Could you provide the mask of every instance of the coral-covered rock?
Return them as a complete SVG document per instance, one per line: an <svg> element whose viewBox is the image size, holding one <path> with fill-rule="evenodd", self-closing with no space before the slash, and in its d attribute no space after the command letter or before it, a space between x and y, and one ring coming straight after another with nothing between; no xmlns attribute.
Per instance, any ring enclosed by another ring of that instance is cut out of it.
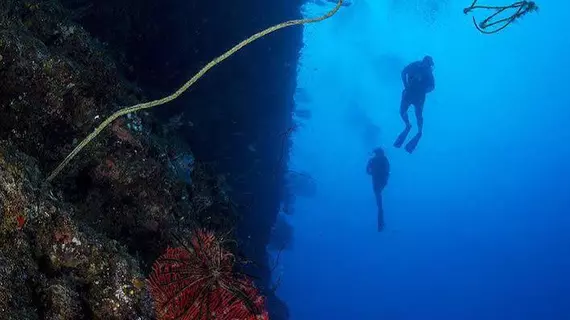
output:
<svg viewBox="0 0 570 320"><path fill-rule="evenodd" d="M72 278L68 278L58 277L47 282L47 287L41 291L42 298L42 302L46 307L46 311L44 315L44 319L49 320L71 320L83 318L82 313L82 300L77 287Z"/></svg>
<svg viewBox="0 0 570 320"><path fill-rule="evenodd" d="M8 243L1 239L2 243L0 249L0 319L23 319L27 320L40 319L38 312L37 307L34 303L35 294L33 288L33 283L38 279L38 270L28 245L20 235Z"/></svg>
<svg viewBox="0 0 570 320"><path fill-rule="evenodd" d="M0 121L0 139L7 139L21 150L45 163L50 165L61 158L61 147L70 148L73 140L90 132L95 124L113 108L112 103L125 103L132 102L125 84L121 81L113 62L106 54L104 47L92 38L81 26L69 19L67 12L57 1L24 1L12 0L0 7L0 27L4 30L0 34L0 108L2 114Z"/></svg>
<svg viewBox="0 0 570 320"><path fill-rule="evenodd" d="M208 61L253 32L285 19L298 18L301 0L282 0L245 6L239 4L221 7L206 1L168 1L0 0L0 139L24 154L2 147L0 183L1 216L0 230L8 272L27 271L27 283L16 283L12 273L4 280L8 287L0 289L6 296L19 292L14 305L4 301L17 319L83 317L88 318L145 315L144 289L139 278L166 246L172 244L172 233L187 237L190 224L207 225L217 230L236 230L243 246L240 250L259 265L267 265L266 247L278 208L283 166L287 159L287 143L282 134L289 128L295 77L295 63L302 37L299 28L280 32L236 55L231 61L232 67L217 68L188 94L163 108L122 117L108 127L48 186L40 181L99 123L120 106L131 105L145 100L137 86L143 86L149 96L161 95L174 89ZM271 270L261 266L259 288L265 290L271 304L276 298L267 288ZM133 282L135 294L123 296L116 288ZM164 109L172 121L161 131L161 113ZM11 247L22 248L18 255L7 254ZM182 143L169 143L177 133ZM236 74L241 74L240 81L230 81ZM78 294L81 303L71 303ZM93 285L99 276L103 284ZM229 24L234 32L226 32Z"/></svg>
<svg viewBox="0 0 570 320"><path fill-rule="evenodd" d="M153 313L146 287L142 285L144 277L137 260L129 254L123 246L88 227L74 218L76 216L74 207L55 196L53 190L42 182L40 172L32 159L3 143L0 146L0 198L2 202L2 227L0 231L1 252L0 257L0 305L4 313L14 314L14 319L149 319ZM25 216L25 223L21 226L13 217Z"/></svg>

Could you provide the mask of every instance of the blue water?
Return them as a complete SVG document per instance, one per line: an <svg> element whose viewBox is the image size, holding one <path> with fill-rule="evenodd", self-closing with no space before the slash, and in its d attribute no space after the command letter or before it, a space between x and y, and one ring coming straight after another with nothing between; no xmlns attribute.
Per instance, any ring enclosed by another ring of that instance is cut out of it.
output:
<svg viewBox="0 0 570 320"><path fill-rule="evenodd" d="M568 1L537 1L542 10L494 35L481 35L462 11L472 0L442 1L437 13L426 13L425 4L431 1L399 1L355 0L352 6L342 8L338 15L322 23L306 26L298 77L299 87L306 91L303 107L312 111L312 119L300 119L302 126L295 135L290 169L309 172L318 183L317 196L297 198L294 215L286 217L294 228L295 246L281 255L275 277L282 277L277 293L288 303L292 320L335 319L486 319L547 320L570 319L570 79L570 38L566 22L570 6ZM424 134L414 155L391 146L403 126L398 112L401 89L400 71L405 64L422 58L426 53L434 57L436 88L426 100ZM376 209L370 178L364 171L372 146L363 139L360 124L346 115L358 107L381 131L376 144L385 148L393 170L384 194L386 230L379 234L376 229ZM314 17L329 8L308 4L303 13ZM484 4L510 3L490 0Z"/></svg>

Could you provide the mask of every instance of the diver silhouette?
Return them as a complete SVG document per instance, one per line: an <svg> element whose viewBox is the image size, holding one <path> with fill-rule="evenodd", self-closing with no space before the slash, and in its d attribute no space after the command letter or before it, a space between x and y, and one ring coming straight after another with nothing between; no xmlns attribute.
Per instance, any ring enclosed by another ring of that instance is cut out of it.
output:
<svg viewBox="0 0 570 320"><path fill-rule="evenodd" d="M384 227L384 217L382 196L382 192L386 185L389 177L390 171L390 165L388 160L384 153L383 149L378 147L374 151L374 156L368 161L367 168L367 173L372 176L372 181L373 189L376 199L378 211L378 231L382 231Z"/></svg>
<svg viewBox="0 0 570 320"><path fill-rule="evenodd" d="M395 148L400 148L404 142L411 129L411 125L408 116L408 112L409 106L413 104L415 108L415 112L418 128L418 132L407 144L405 148L408 153L412 153L415 149L423 133L423 110L426 94L434 90L435 86L434 77L432 71L434 63L432 57L426 56L420 61L412 62L403 69L401 75L404 86L400 107L400 114L405 124L405 128L399 135L394 143Z"/></svg>

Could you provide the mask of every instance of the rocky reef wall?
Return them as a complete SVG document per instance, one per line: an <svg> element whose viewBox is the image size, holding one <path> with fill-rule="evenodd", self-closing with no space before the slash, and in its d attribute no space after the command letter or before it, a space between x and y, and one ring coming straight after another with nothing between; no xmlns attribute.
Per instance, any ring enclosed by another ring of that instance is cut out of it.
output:
<svg viewBox="0 0 570 320"><path fill-rule="evenodd" d="M117 120L99 137L50 185L41 181L73 147L107 116L120 106L129 105L171 93L209 61L248 36L273 24L299 17L300 0L256 1L247 3L206 1L62 0L8 0L0 2L0 139L2 143L4 191L0 192L3 207L1 236L5 247L15 246L26 254L1 256L2 268L12 276L0 281L12 283L0 295L7 297L16 292L28 292L6 310L22 309L26 314L18 319L58 318L69 303L74 303L72 320L86 314L96 318L119 319L148 315L148 297L139 283L153 261L173 240L172 233L185 238L194 222L208 223L221 230L236 229L241 254L255 263L249 273L259 277L258 284L267 296L271 319L288 319L286 306L271 292L271 262L267 258L266 247L279 206L284 166L287 160L298 52L302 42L302 27L285 29L254 43L212 70L184 95L172 103ZM99 274L89 268L104 261L108 264L109 275ZM101 291L84 289L100 277ZM180 170L192 176L192 184L180 178ZM117 303L117 287L128 293ZM26 266L28 274L17 273L16 265ZM6 187L19 179L18 192ZM28 278L25 284L14 282L15 276ZM195 159L191 164L178 161L187 158ZM99 248L89 256L90 248Z"/></svg>

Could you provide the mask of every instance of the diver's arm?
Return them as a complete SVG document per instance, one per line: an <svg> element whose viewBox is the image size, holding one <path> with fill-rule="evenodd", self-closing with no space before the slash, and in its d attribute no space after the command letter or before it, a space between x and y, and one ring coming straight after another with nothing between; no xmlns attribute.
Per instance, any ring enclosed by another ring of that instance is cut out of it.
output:
<svg viewBox="0 0 570 320"><path fill-rule="evenodd" d="M368 175L372 174L372 160L372 159L368 161L370 162L368 162L366 170Z"/></svg>

